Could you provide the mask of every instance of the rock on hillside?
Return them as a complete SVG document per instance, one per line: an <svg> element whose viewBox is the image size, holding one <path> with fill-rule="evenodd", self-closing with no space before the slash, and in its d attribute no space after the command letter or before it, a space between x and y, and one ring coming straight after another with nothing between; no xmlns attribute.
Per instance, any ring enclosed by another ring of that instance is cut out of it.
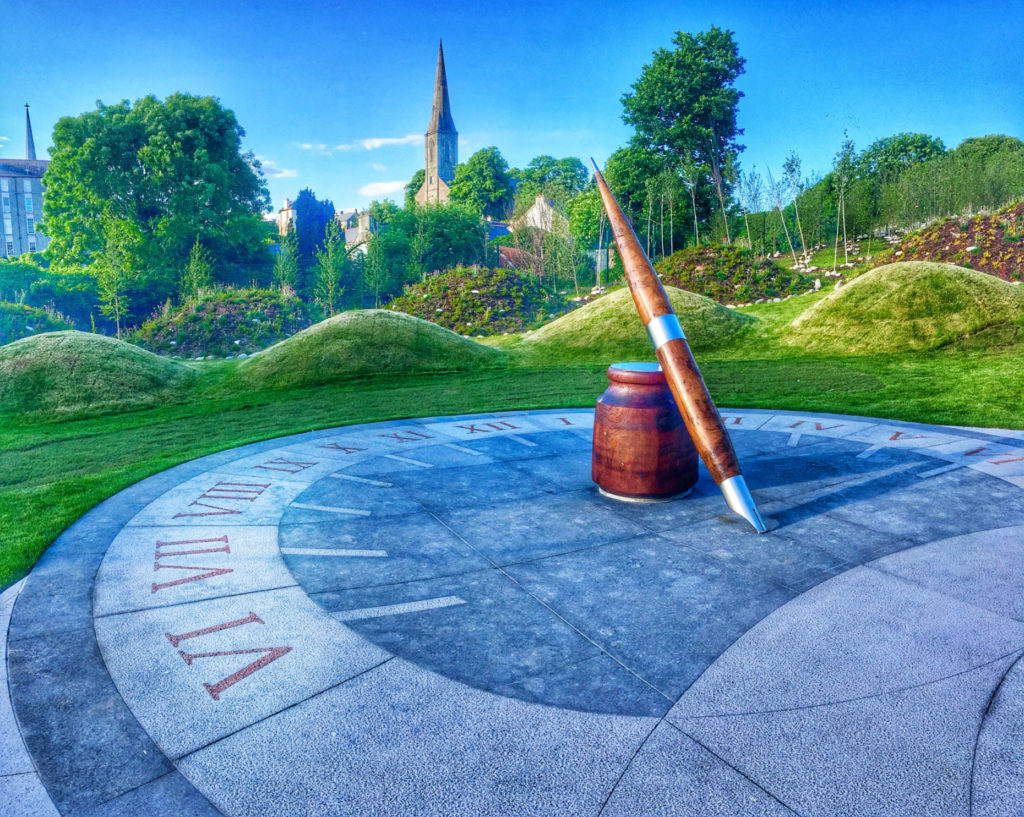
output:
<svg viewBox="0 0 1024 817"><path fill-rule="evenodd" d="M783 338L784 342L811 350L857 354L902 352L934 349L952 344L971 347L1004 346L1024 341L1024 294L1021 287L1005 282L986 274L948 264L921 262L901 262L873 269L819 301L795 319Z"/></svg>
<svg viewBox="0 0 1024 817"><path fill-rule="evenodd" d="M699 294L724 304L744 304L811 291L814 287L814 279L787 269L769 259L758 259L749 251L743 248L713 245L706 245L680 250L658 262L655 268L664 284Z"/></svg>
<svg viewBox="0 0 1024 817"><path fill-rule="evenodd" d="M174 398L195 379L195 373L185 365L161 357L125 342L105 336L70 330L31 336L0 347L0 413L42 412L57 415L119 411L155 406Z"/></svg>
<svg viewBox="0 0 1024 817"><path fill-rule="evenodd" d="M239 367L235 376L251 387L277 388L320 384L353 377L387 373L406 373L469 369L502 363L504 354L421 319L388 310L352 310L329 318L246 360Z"/></svg>
<svg viewBox="0 0 1024 817"><path fill-rule="evenodd" d="M987 273L1007 281L1024 281L1024 201L994 213L967 218L953 217L940 220L909 236L893 248L892 253L880 261L927 261L946 262Z"/></svg>

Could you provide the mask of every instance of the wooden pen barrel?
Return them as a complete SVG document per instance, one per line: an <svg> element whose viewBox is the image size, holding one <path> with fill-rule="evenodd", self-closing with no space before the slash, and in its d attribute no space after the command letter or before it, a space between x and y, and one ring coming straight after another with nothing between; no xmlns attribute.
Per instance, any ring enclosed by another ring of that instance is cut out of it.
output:
<svg viewBox="0 0 1024 817"><path fill-rule="evenodd" d="M597 401L592 448L592 479L606 496L633 501L655 501L668 499L687 493L698 479L697 454L661 369L656 363L618 363L608 368L609 386Z"/></svg>

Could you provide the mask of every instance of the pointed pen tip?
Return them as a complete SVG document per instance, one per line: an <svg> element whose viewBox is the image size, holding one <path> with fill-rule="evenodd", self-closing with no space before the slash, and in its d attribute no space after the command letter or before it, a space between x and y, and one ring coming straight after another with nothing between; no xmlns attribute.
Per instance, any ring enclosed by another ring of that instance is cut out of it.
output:
<svg viewBox="0 0 1024 817"><path fill-rule="evenodd" d="M767 527L759 512L742 475L738 475L722 481L719 486L730 509L747 520L759 534L767 532Z"/></svg>

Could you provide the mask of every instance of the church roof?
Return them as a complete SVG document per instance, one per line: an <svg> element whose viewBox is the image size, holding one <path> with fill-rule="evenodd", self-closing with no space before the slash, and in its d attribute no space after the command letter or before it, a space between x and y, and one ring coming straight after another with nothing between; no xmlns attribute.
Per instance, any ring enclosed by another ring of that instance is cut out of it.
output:
<svg viewBox="0 0 1024 817"><path fill-rule="evenodd" d="M450 108L450 103L446 75L443 51L443 43L439 43L439 49L431 119L426 133L443 132L455 133L456 131Z"/></svg>

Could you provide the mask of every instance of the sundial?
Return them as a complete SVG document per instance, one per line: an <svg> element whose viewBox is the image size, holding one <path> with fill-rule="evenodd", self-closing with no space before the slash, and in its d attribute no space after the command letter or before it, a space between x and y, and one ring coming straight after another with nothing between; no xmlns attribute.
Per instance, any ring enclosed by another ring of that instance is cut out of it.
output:
<svg viewBox="0 0 1024 817"><path fill-rule="evenodd" d="M723 410L722 414L769 532L761 535L729 511L706 471L685 500L637 505L602 496L589 478L593 411L573 409L413 420L327 430L247 446L188 463L143 481L92 510L58 540L25 581L3 596L9 621L6 668L15 721L0 705L0 769L10 813L255 814L1003 814L1024 809L1020 720L1024 712L1024 440L1007 433L795 412Z"/></svg>

